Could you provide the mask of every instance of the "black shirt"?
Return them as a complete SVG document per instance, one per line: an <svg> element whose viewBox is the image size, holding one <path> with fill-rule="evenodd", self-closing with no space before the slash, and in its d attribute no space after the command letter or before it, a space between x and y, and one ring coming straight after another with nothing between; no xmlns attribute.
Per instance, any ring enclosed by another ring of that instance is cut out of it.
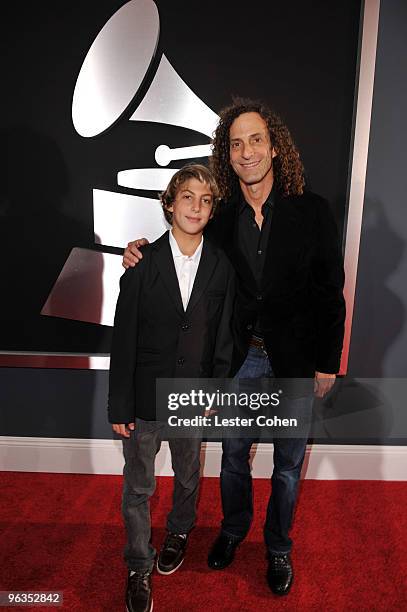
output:
<svg viewBox="0 0 407 612"><path fill-rule="evenodd" d="M238 242L239 248L247 262L256 281L259 290L260 290L266 252L270 234L271 222L274 199L274 190L272 190L262 207L263 222L260 230L255 220L255 211L245 200L242 193L239 205L238 230Z"/></svg>
<svg viewBox="0 0 407 612"><path fill-rule="evenodd" d="M255 220L255 210L245 200L242 193L239 204L238 223L238 247L246 260L255 279L259 292L261 288L261 282L268 243L270 236L271 223L275 193L273 188L262 207L263 222L260 229ZM261 331L257 320L255 327L254 334L261 336Z"/></svg>

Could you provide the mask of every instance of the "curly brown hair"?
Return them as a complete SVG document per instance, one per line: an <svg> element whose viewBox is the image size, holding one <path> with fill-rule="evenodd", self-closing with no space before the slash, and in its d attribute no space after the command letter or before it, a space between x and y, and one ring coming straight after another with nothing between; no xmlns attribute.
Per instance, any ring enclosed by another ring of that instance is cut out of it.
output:
<svg viewBox="0 0 407 612"><path fill-rule="evenodd" d="M277 154L273 161L274 182L279 192L284 196L302 194L305 182L303 165L298 151L287 127L278 115L262 102L243 98L234 98L232 105L225 108L220 112L220 120L215 132L212 144L213 152L210 162L210 166L220 190L220 195L223 200L230 198L238 186L238 178L230 163L230 149L229 130L234 120L242 114L252 112L258 113L266 123L269 131L271 143Z"/></svg>
<svg viewBox="0 0 407 612"><path fill-rule="evenodd" d="M202 183L206 183L211 191L213 197L212 212L212 217L215 212L219 196L218 186L212 172L205 166L198 164L187 164L176 172L172 177L165 191L159 194L165 218L169 224L172 224L173 213L168 209L174 201L180 189L185 182L191 179L195 179Z"/></svg>

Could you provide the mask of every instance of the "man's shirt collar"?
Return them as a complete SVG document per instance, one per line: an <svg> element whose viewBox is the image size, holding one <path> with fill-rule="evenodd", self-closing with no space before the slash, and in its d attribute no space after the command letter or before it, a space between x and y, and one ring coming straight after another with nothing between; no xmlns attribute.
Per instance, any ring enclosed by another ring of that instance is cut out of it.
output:
<svg viewBox="0 0 407 612"><path fill-rule="evenodd" d="M275 197L276 191L274 184L272 189L266 200L262 206L262 213L264 217L268 211L272 209L275 201ZM247 203L245 199L242 191L240 191L239 214L243 213L247 209L254 214L254 209Z"/></svg>

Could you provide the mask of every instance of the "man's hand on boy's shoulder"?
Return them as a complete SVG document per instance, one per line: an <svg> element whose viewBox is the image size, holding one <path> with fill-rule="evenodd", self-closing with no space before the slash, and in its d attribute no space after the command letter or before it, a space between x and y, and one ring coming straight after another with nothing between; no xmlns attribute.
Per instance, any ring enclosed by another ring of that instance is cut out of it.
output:
<svg viewBox="0 0 407 612"><path fill-rule="evenodd" d="M129 242L124 252L123 257L122 266L127 269L130 267L134 267L143 257L142 253L138 248L149 244L149 242L146 238L142 238Z"/></svg>
<svg viewBox="0 0 407 612"><path fill-rule="evenodd" d="M134 431L135 427L135 423L133 422L134 423L124 424L112 424L112 428L115 433L124 437L129 438L130 436L131 431Z"/></svg>

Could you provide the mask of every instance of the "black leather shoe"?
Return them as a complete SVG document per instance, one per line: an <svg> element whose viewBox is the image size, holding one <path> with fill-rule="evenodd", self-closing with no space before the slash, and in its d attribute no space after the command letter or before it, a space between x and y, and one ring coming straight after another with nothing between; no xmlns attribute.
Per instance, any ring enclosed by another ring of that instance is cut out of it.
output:
<svg viewBox="0 0 407 612"><path fill-rule="evenodd" d="M157 571L161 574L167 575L176 571L182 563L185 557L185 552L187 541L187 537L175 534L168 533L162 548L159 554L157 562Z"/></svg>
<svg viewBox="0 0 407 612"><path fill-rule="evenodd" d="M269 555L269 564L267 574L267 581L272 592L277 595L286 595L290 590L293 579L293 570L291 560L289 555Z"/></svg>
<svg viewBox="0 0 407 612"><path fill-rule="evenodd" d="M135 572L131 576L129 571L126 594L126 608L127 612L152 612L153 608L153 604L151 578L151 571Z"/></svg>
<svg viewBox="0 0 407 612"><path fill-rule="evenodd" d="M208 556L208 564L211 569L223 569L230 565L233 561L236 549L240 543L240 540L236 540L226 535L221 533L215 541Z"/></svg>

